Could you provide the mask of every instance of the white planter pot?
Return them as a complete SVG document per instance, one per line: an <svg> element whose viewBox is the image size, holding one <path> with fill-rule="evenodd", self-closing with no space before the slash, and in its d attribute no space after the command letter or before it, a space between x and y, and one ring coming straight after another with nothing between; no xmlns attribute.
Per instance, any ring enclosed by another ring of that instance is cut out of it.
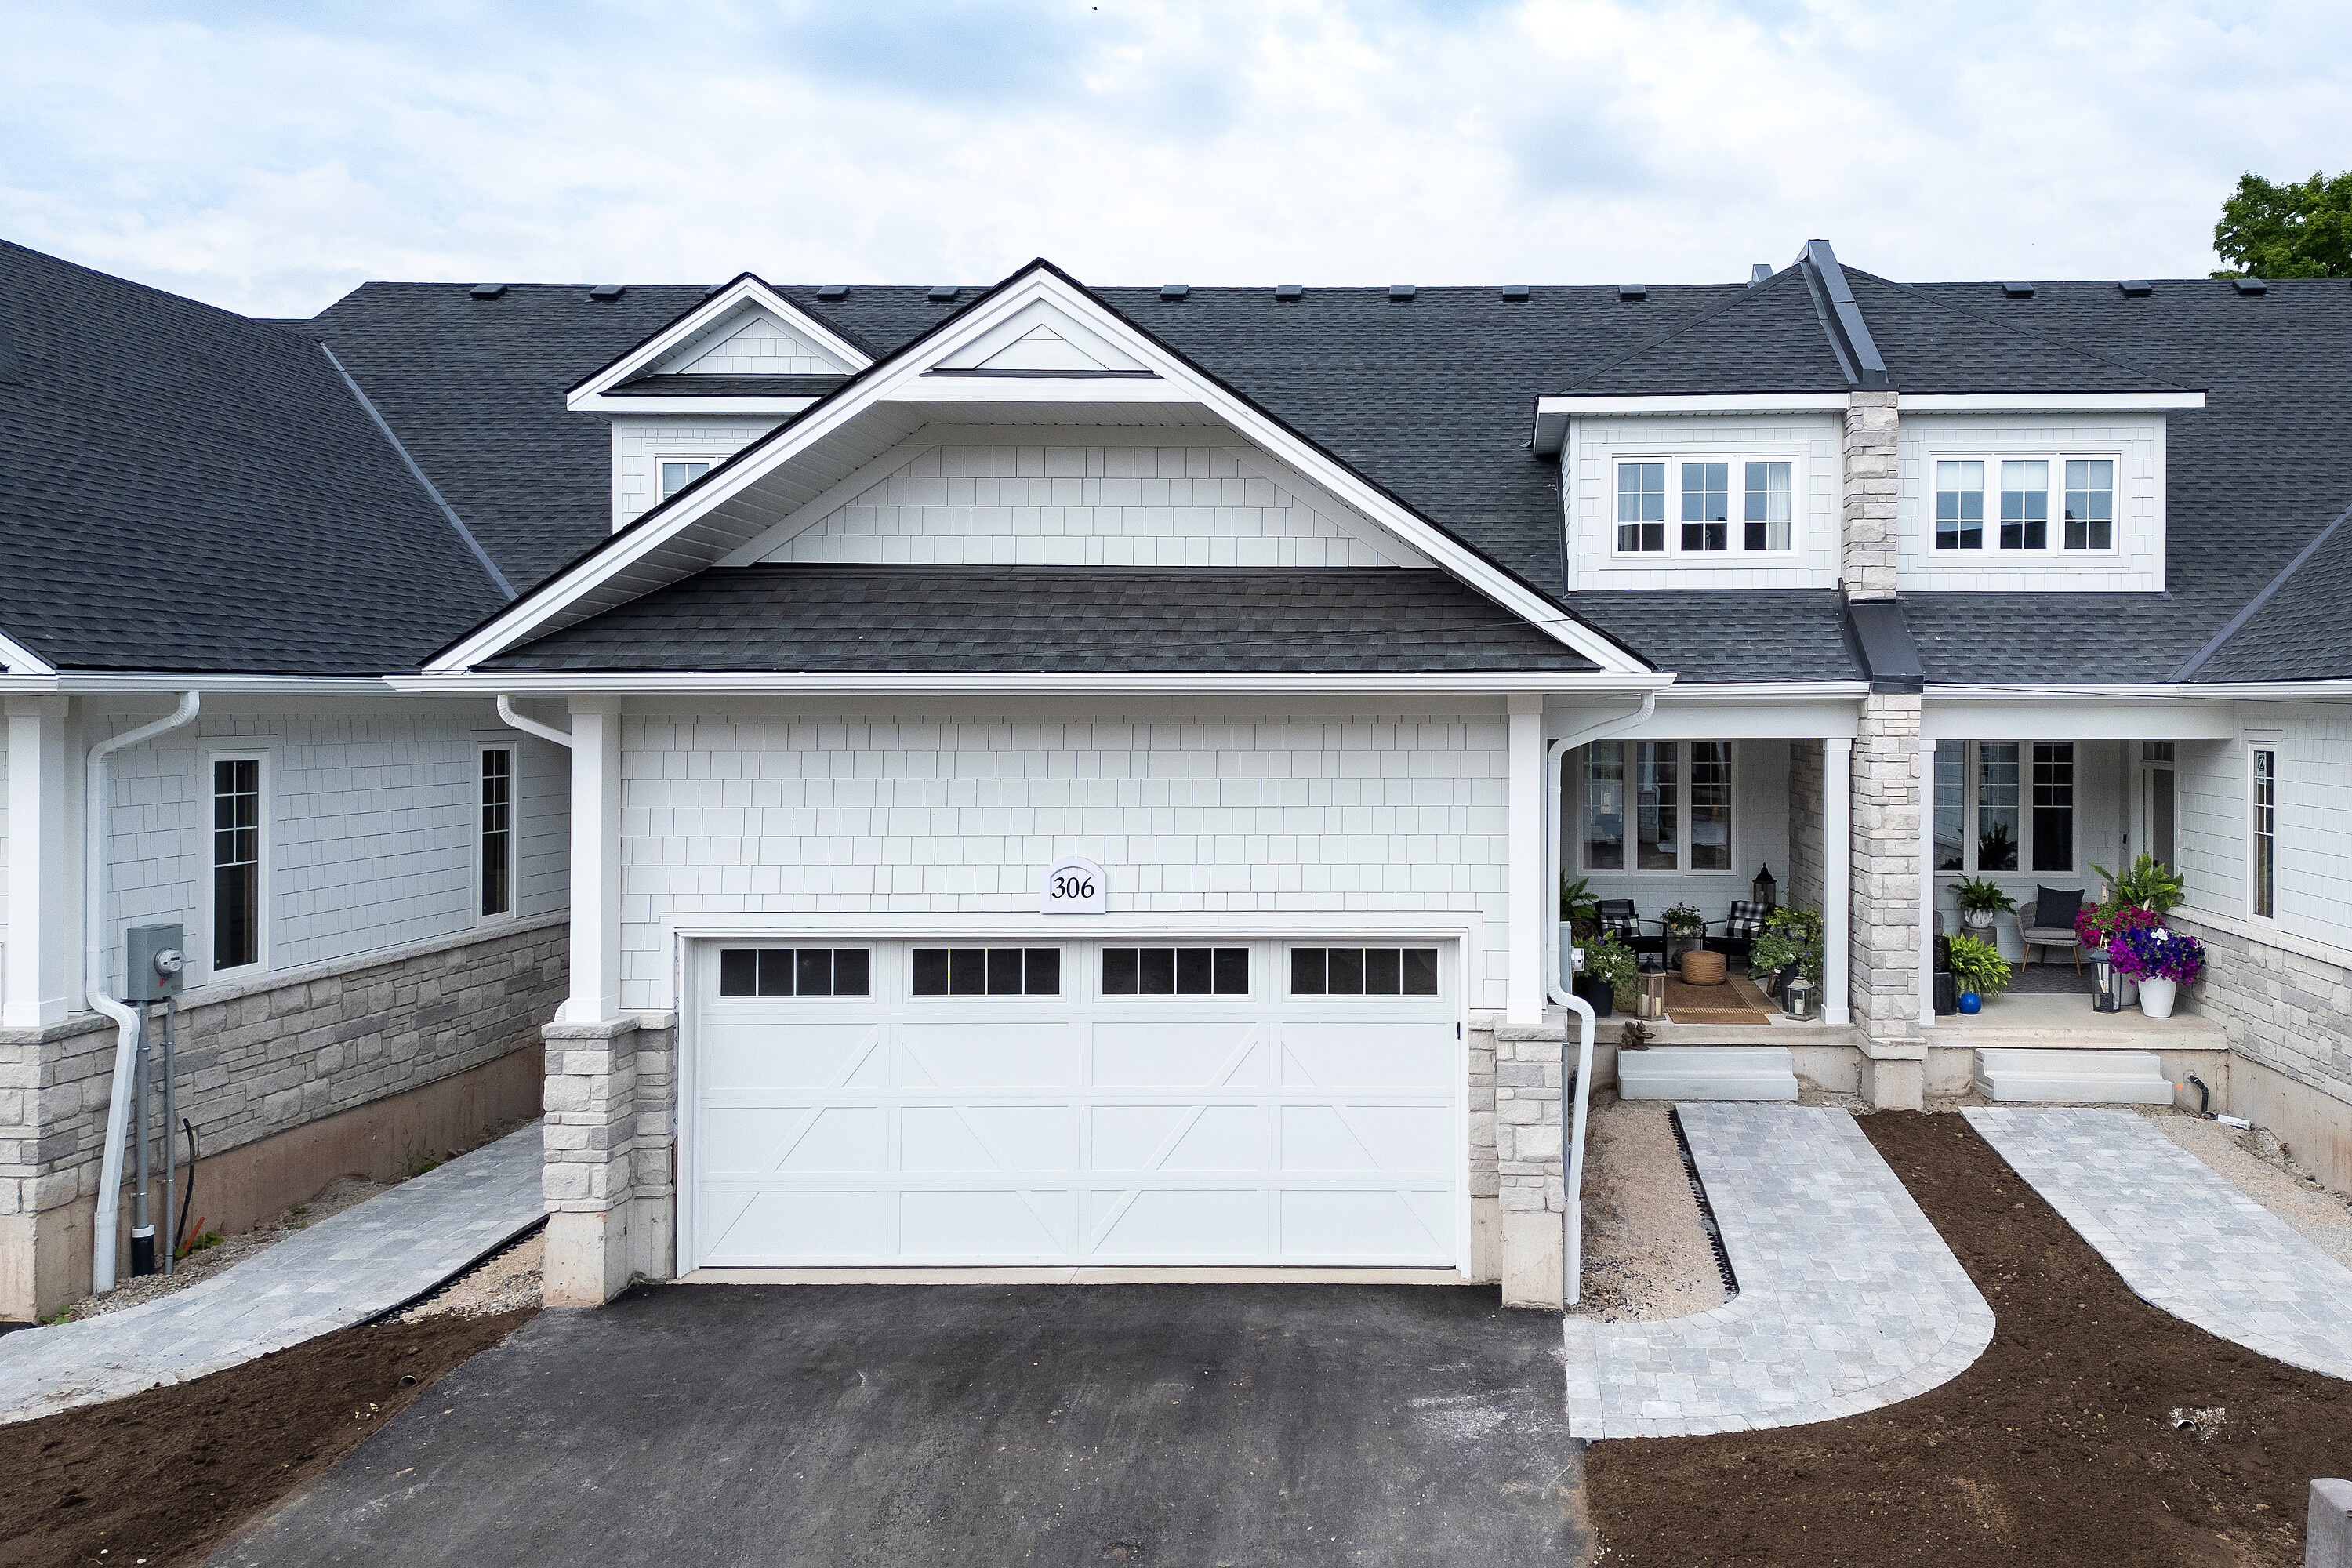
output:
<svg viewBox="0 0 2352 1568"><path fill-rule="evenodd" d="M2170 979L2152 977L2138 983L2139 1004L2144 1016L2153 1018L2165 1018L2170 1016L2176 998L2178 982Z"/></svg>
<svg viewBox="0 0 2352 1568"><path fill-rule="evenodd" d="M1995 917L1992 911L1963 911L1960 918L1963 926L1973 931L1984 931L1991 928L1995 922Z"/></svg>

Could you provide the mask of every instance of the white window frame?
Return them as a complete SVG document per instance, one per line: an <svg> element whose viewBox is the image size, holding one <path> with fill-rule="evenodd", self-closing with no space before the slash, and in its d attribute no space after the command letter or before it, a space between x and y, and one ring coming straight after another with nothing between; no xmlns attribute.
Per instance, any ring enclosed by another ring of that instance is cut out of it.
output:
<svg viewBox="0 0 2352 1568"><path fill-rule="evenodd" d="M1698 565L1803 564L1805 548L1805 454L1798 448L1770 448L1676 451L1633 449L1610 452L1606 461L1603 503L1609 559L1622 563L1675 561ZM1657 551L1625 550L1619 544L1617 510L1619 470L1624 464L1662 463L1666 467L1665 550ZM1724 462L1730 468L1727 484L1729 509L1727 548L1722 551L1684 550L1681 541L1682 466L1700 462ZM1745 465L1750 462L1785 462L1790 467L1790 542L1784 549L1750 550L1745 546Z"/></svg>
<svg viewBox="0 0 2352 1568"><path fill-rule="evenodd" d="M2084 742L1995 738L1953 741L1963 748L1962 778L1962 868L1937 868L1935 873L1944 886L1967 878L2026 879L2040 877L2079 877L2085 873L2084 819L2087 808ZM1977 865L1978 837L1975 831L1980 773L1977 749L1985 744L2015 744L2019 749L2018 867L2008 870L1983 871ZM2038 869L2032 866L2032 748L2039 744L2067 744L2074 747L2073 764L2074 770L2068 868ZM1926 795L1931 818L1937 808L1936 779L1929 777Z"/></svg>
<svg viewBox="0 0 2352 1568"><path fill-rule="evenodd" d="M1576 837L1578 870L1581 876L1660 878L1736 876L1742 860L1738 847L1743 817L1738 794L1741 768L1737 740L1701 736L1697 737L1660 737L1651 742L1629 739L1605 742L1629 747L1643 743L1671 743L1680 748L1676 767L1677 855L1675 868L1638 868L1630 863L1637 859L1634 832L1624 829L1625 858L1629 864L1622 868L1595 868L1584 863L1589 846L1585 801L1590 743L1567 754L1575 761L1575 810L1571 825ZM1692 868L1691 796L1693 774L1689 747L1698 744L1726 745L1729 766L1730 821L1727 840L1727 865L1722 868ZM1625 784L1630 803L1633 788L1630 777ZM1629 753L1624 763L1630 771L1633 761Z"/></svg>
<svg viewBox="0 0 2352 1568"><path fill-rule="evenodd" d="M1929 563L2026 562L2042 564L2082 562L2110 566L2124 555L2126 480L2125 459L2121 451L1996 448L1929 449L1925 458L1922 513L1926 533L1921 557ZM2052 470L2046 542L2042 549L2000 547L2000 465L2008 461L2046 462ZM2111 462L2114 466L2110 547L2070 549L2064 546L2064 464L2083 460ZM1943 548L1937 543L1937 464L1948 461L1979 461L1985 467L1985 544L1981 549Z"/></svg>
<svg viewBox="0 0 2352 1568"><path fill-rule="evenodd" d="M656 506L678 492L665 492L662 480L662 465L672 462L698 462L708 464L712 471L728 461L727 457L701 450L684 451L658 451L649 453L652 501ZM697 481L689 479L688 485Z"/></svg>
<svg viewBox="0 0 2352 1568"><path fill-rule="evenodd" d="M270 971L274 928L273 868L274 830L274 751L268 746L219 746L203 750L197 795L200 812L198 920L198 947L205 981L247 978ZM257 795L255 957L251 962L224 968L214 965L217 923L214 827L215 763L248 761L257 763Z"/></svg>
<svg viewBox="0 0 2352 1568"><path fill-rule="evenodd" d="M2248 742L2246 764L2245 911L2249 921L2264 929L2276 929L2280 924L2278 914L2278 866L2277 854L2281 744L2276 739L2266 737ZM2271 873L2271 912L2267 915L2258 912L2261 900L2258 841L2261 832L2261 807L2257 798L2258 758L2269 756L2272 794L2270 831L2267 835L2272 841Z"/></svg>
<svg viewBox="0 0 2352 1568"><path fill-rule="evenodd" d="M519 898L519 811L522 748L508 741L486 741L476 743L471 787L472 882L470 901L475 924L484 926L502 924L516 919ZM507 908L501 912L486 914L480 911L487 873L486 832L482 820L481 790L484 761L490 753L502 752L508 755L507 846Z"/></svg>

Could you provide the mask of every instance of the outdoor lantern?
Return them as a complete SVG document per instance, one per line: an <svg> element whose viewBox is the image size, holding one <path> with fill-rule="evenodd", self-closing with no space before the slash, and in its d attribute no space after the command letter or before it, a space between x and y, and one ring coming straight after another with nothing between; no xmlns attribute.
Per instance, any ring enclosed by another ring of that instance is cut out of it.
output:
<svg viewBox="0 0 2352 1568"><path fill-rule="evenodd" d="M1777 884L1767 863L1761 868L1752 883L1751 892L1754 901L1768 908L1776 906Z"/></svg>
<svg viewBox="0 0 2352 1568"><path fill-rule="evenodd" d="M2104 1013L2120 1012L2124 1005L2124 978L2114 967L2110 952L2105 949L2096 949L2090 953L2094 988L2094 1011Z"/></svg>
<svg viewBox="0 0 2352 1568"><path fill-rule="evenodd" d="M1643 976L1643 989L1639 1000L1639 1016L1647 1019L1663 1019L1665 1016L1664 988L1666 977L1663 971Z"/></svg>
<svg viewBox="0 0 2352 1568"><path fill-rule="evenodd" d="M1783 988L1785 1016L1793 1020L1810 1021L1815 1016L1817 1005L1817 987L1801 973L1791 978Z"/></svg>

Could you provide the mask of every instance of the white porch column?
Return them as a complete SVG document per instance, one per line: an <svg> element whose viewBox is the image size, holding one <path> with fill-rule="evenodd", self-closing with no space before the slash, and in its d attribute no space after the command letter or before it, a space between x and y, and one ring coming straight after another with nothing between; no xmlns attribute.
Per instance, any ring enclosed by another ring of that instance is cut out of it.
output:
<svg viewBox="0 0 2352 1568"><path fill-rule="evenodd" d="M1545 999L1544 942L1550 924L1545 918L1546 898L1543 698L1540 694L1513 694L1507 699L1508 720L1507 762L1508 857L1507 905L1509 922L1505 1025L1517 1029L1541 1026Z"/></svg>
<svg viewBox="0 0 2352 1568"><path fill-rule="evenodd" d="M562 1022L576 1024L608 1022L619 1016L621 823L620 714L616 697L581 697L572 700L571 898L570 991L560 1016Z"/></svg>
<svg viewBox="0 0 2352 1568"><path fill-rule="evenodd" d="M63 1021L78 991L79 933L69 880L74 852L68 828L68 799L65 737L68 698L26 695L5 698L7 763L7 925L0 933L5 944L5 971L0 977L0 1027L32 1029Z"/></svg>
<svg viewBox="0 0 2352 1568"><path fill-rule="evenodd" d="M1920 896L1918 1021L1924 1028L1936 1026L1934 976L1935 972L1934 923L1937 907L1936 855L1936 740L1923 737L1918 743L1920 758L1920 834L1919 855Z"/></svg>
<svg viewBox="0 0 2352 1568"><path fill-rule="evenodd" d="M1823 960L1822 1017L1825 1024L1844 1025L1852 1023L1850 987L1851 909L1851 817L1853 737L1824 737L1823 827Z"/></svg>

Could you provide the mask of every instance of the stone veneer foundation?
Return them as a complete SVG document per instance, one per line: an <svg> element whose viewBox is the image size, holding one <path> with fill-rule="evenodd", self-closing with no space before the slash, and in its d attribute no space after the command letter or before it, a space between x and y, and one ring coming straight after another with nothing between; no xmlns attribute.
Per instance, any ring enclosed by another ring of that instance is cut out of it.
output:
<svg viewBox="0 0 2352 1568"><path fill-rule="evenodd" d="M194 1126L201 1153L198 1205L217 1227L252 1224L317 1191L317 1172L394 1176L410 1152L388 1142L407 1135L429 1151L451 1118L536 1114L536 1095L496 1082L461 1082L522 1049L536 1057L534 1026L560 1003L565 984L568 920L557 915L193 993L176 1023L180 1114ZM117 1031L104 1017L86 1013L41 1029L0 1031L0 1319L33 1318L87 1293ZM429 1090L440 1091L398 1110L367 1116L368 1108ZM120 1226L120 1269L128 1269L128 1221Z"/></svg>
<svg viewBox="0 0 2352 1568"><path fill-rule="evenodd" d="M2352 1190L2352 968L2202 921L2189 910L2176 910L2168 917L2170 924L2197 936L2206 946L2208 966L2204 980L2183 994L2188 1008L2222 1026L2233 1057L2226 1107L2276 1133L2302 1166L2338 1191Z"/></svg>

